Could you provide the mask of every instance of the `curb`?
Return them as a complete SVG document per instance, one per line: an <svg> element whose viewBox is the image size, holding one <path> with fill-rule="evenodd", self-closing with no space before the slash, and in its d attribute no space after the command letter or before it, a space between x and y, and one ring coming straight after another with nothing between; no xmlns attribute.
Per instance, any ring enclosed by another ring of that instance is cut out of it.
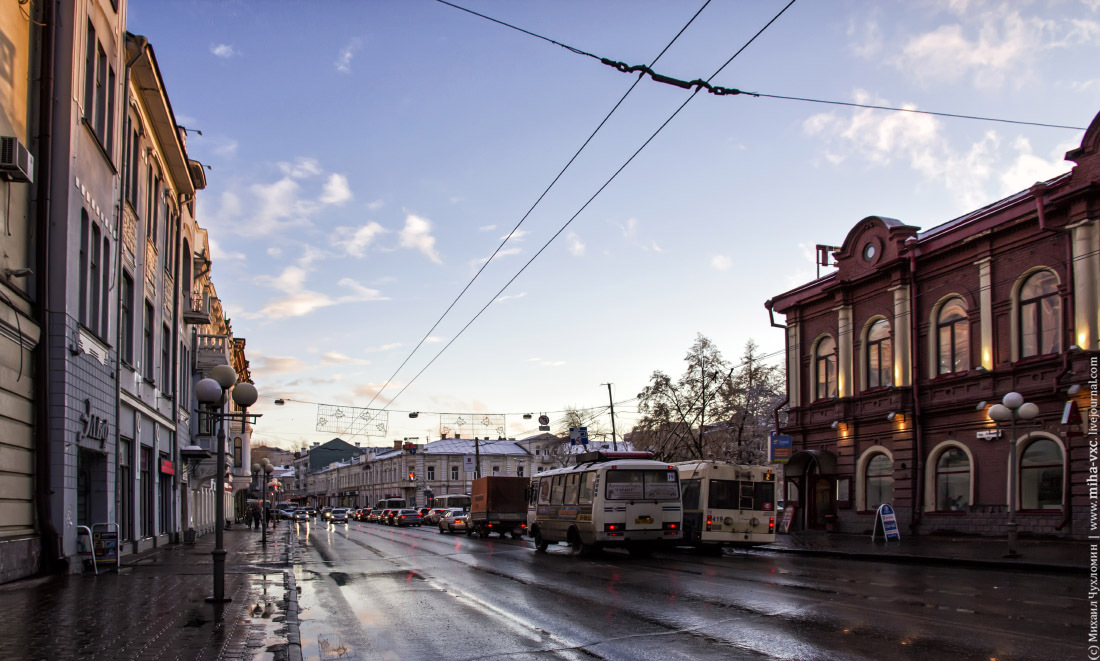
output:
<svg viewBox="0 0 1100 661"><path fill-rule="evenodd" d="M983 569L1007 570L1021 570L1065 574L1086 574L1090 570L1085 566L1051 564L1023 561L965 558L941 556L913 555L897 555L813 549L772 547L761 550L766 552L867 561L885 562L896 564L930 564Z"/></svg>

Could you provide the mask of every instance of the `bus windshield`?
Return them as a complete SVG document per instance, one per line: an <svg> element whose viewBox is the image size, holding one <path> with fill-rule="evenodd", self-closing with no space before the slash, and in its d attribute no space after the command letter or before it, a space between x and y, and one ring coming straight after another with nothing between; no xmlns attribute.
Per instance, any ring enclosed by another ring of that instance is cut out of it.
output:
<svg viewBox="0 0 1100 661"><path fill-rule="evenodd" d="M774 497L774 482L755 482L732 480L721 480L711 479L709 485L709 506L716 509L731 509L767 511L773 509Z"/></svg>
<svg viewBox="0 0 1100 661"><path fill-rule="evenodd" d="M646 469L622 470L608 470L606 477L606 499L611 500L678 500L680 496L676 470Z"/></svg>

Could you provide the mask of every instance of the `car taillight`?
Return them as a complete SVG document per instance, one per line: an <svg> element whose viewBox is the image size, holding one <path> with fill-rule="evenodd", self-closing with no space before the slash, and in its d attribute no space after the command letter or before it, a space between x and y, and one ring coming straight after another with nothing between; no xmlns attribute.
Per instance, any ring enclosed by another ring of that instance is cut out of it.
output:
<svg viewBox="0 0 1100 661"><path fill-rule="evenodd" d="M403 515L399 518L404 519L407 517Z"/></svg>
<svg viewBox="0 0 1100 661"><path fill-rule="evenodd" d="M679 523L675 522L665 522L662 527L667 530L675 530L679 529Z"/></svg>
<svg viewBox="0 0 1100 661"><path fill-rule="evenodd" d="M769 532L773 532L775 527L775 518L770 516L769 521Z"/></svg>
<svg viewBox="0 0 1100 661"><path fill-rule="evenodd" d="M713 524L713 520L711 515L708 515L706 522L706 530L710 532Z"/></svg>
<svg viewBox="0 0 1100 661"><path fill-rule="evenodd" d="M605 523L605 531L615 531L622 530L624 524L618 523Z"/></svg>

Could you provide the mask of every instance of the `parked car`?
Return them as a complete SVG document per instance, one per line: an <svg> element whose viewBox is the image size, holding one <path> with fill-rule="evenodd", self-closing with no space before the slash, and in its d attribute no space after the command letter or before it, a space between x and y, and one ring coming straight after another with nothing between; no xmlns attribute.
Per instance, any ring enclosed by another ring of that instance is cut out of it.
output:
<svg viewBox="0 0 1100 661"><path fill-rule="evenodd" d="M335 508L330 512L329 519L334 524L340 523L347 524L348 522L348 510L344 508Z"/></svg>
<svg viewBox="0 0 1100 661"><path fill-rule="evenodd" d="M439 518L438 523L439 533L448 532L453 534L457 531L465 531L468 513L462 509L452 508L444 511Z"/></svg>
<svg viewBox="0 0 1100 661"><path fill-rule="evenodd" d="M385 525L392 525L392 520L394 513L398 510L388 508L384 509L380 518L380 522Z"/></svg>
<svg viewBox="0 0 1100 661"><path fill-rule="evenodd" d="M441 508L431 508L427 514L422 516L423 523L431 525L437 525L442 514L448 510L448 508L439 507Z"/></svg>
<svg viewBox="0 0 1100 661"><path fill-rule="evenodd" d="M392 524L398 527L411 526L420 527L422 524L420 515L417 509L401 509L396 511L392 518Z"/></svg>

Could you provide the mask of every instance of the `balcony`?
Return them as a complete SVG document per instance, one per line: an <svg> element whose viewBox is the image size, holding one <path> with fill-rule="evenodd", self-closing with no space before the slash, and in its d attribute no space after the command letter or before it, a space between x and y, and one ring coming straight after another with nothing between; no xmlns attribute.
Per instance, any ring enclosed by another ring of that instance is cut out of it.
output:
<svg viewBox="0 0 1100 661"><path fill-rule="evenodd" d="M196 373L205 374L212 368L216 366L229 364L229 360L231 345L231 339L229 335L219 335L194 333L194 350Z"/></svg>
<svg viewBox="0 0 1100 661"><path fill-rule="evenodd" d="M189 300L186 300L183 312L183 320L185 323L198 325L207 325L211 323L209 299L207 295L203 292L192 292Z"/></svg>

